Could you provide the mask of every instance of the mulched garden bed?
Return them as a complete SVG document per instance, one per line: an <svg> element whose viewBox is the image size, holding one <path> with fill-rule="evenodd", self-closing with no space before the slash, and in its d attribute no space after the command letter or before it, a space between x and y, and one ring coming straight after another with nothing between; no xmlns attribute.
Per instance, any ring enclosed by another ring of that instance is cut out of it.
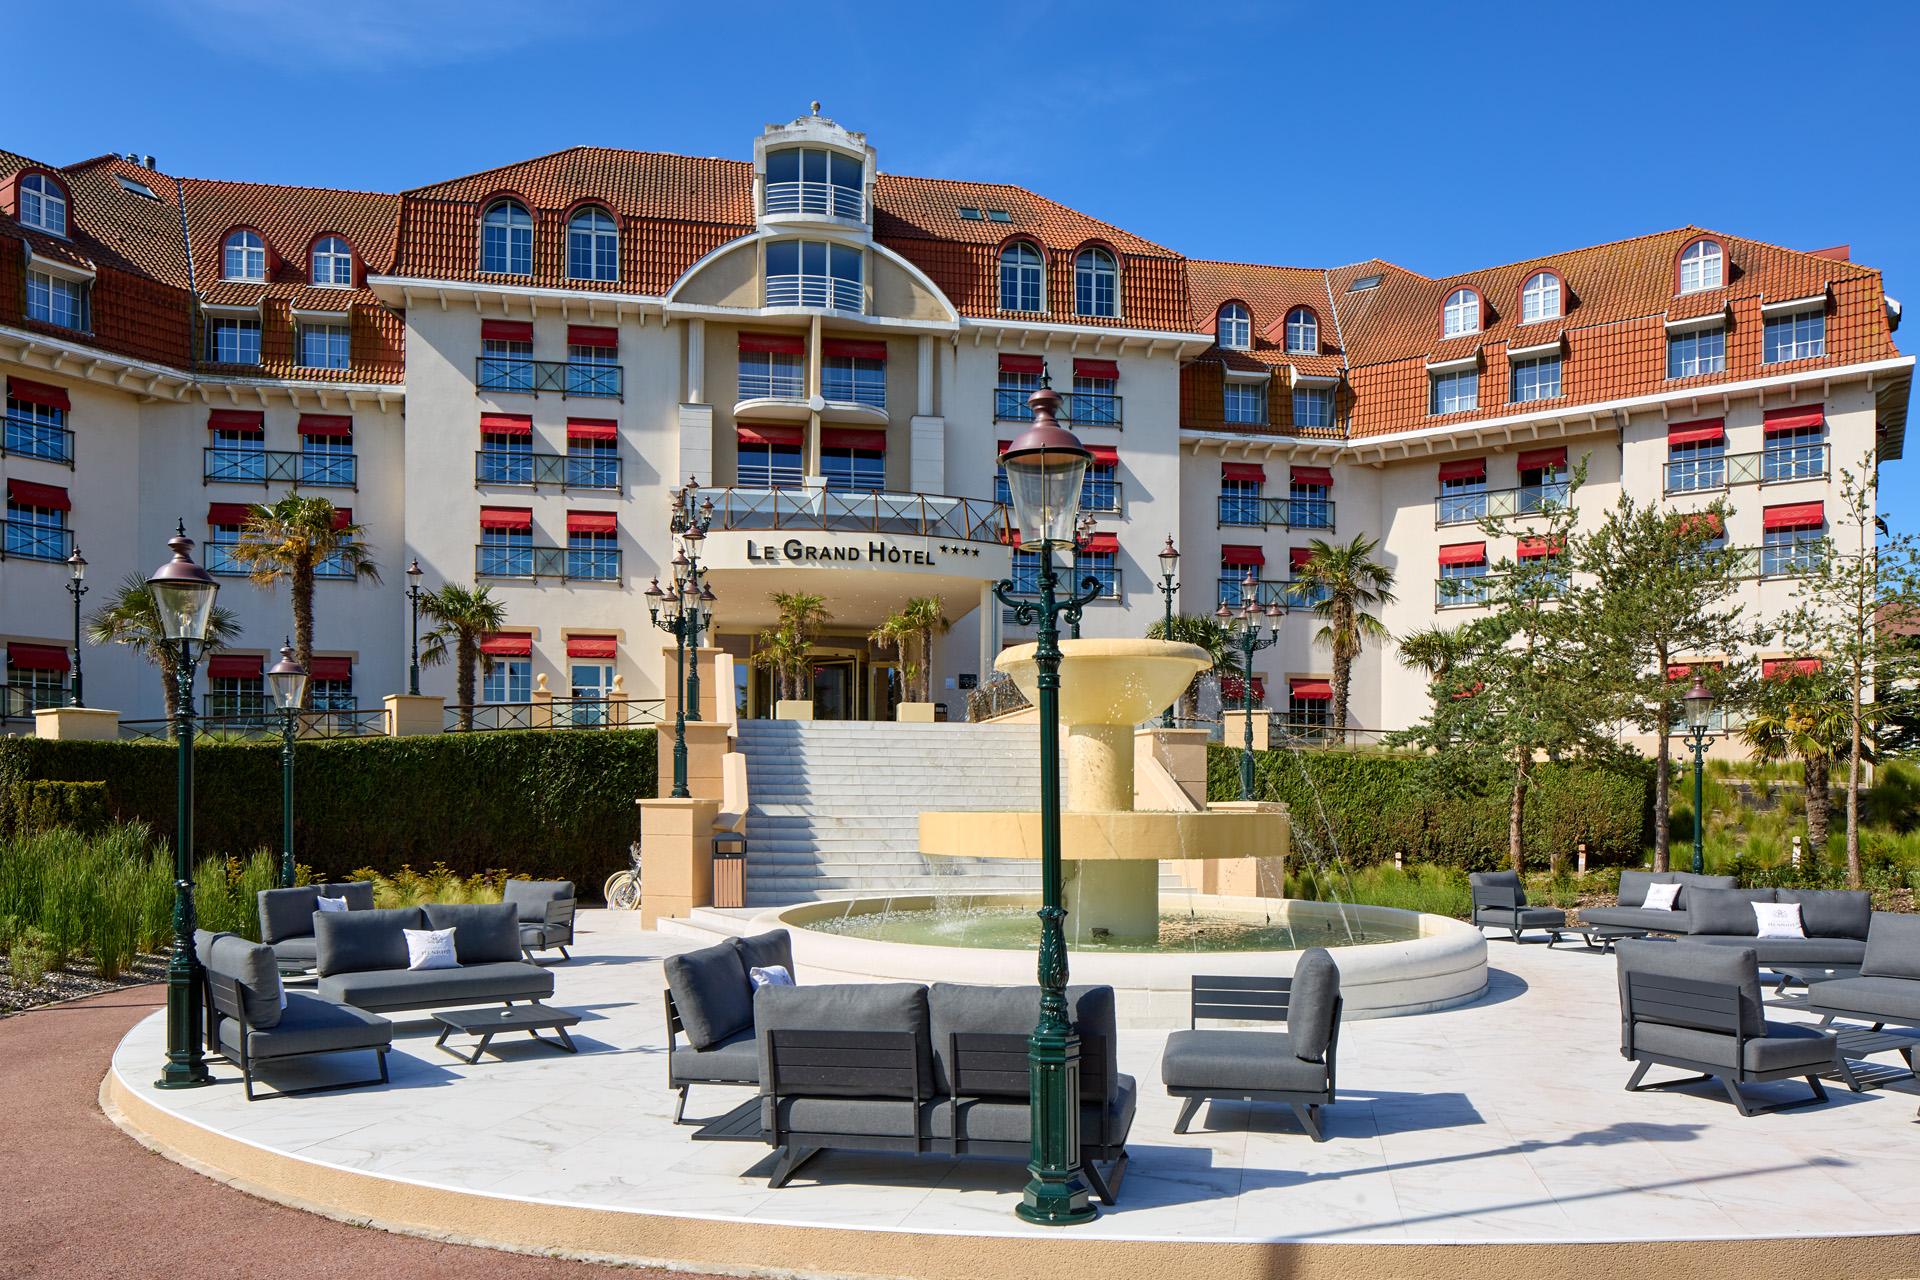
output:
<svg viewBox="0 0 1920 1280"><path fill-rule="evenodd" d="M142 954L115 979L102 978L88 961L75 959L62 969L48 972L42 981L30 988L14 982L6 954L0 951L0 1017L37 1007L105 992L165 980L168 956L163 953Z"/></svg>

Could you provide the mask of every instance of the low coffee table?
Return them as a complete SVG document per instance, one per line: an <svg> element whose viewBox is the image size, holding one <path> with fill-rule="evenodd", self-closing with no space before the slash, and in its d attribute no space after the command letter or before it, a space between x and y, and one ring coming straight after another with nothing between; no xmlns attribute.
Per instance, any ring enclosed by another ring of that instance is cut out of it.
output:
<svg viewBox="0 0 1920 1280"><path fill-rule="evenodd" d="M535 1040L569 1053L578 1051L566 1028L580 1022L579 1014L550 1007L536 1003L497 1008L463 1009L436 1013L433 1018L443 1026L434 1045L469 1064L477 1063L495 1035L511 1031L523 1031ZM469 1056L446 1044L447 1037L456 1032L480 1037ZM543 1037L538 1032L551 1029L557 1038Z"/></svg>
<svg viewBox="0 0 1920 1280"><path fill-rule="evenodd" d="M1556 935L1560 933L1578 934L1588 948L1597 948L1604 952L1610 952L1615 942L1622 939L1643 939L1652 936L1652 931L1640 928L1599 924L1570 923L1555 931ZM1549 943L1550 947L1561 940L1556 936Z"/></svg>

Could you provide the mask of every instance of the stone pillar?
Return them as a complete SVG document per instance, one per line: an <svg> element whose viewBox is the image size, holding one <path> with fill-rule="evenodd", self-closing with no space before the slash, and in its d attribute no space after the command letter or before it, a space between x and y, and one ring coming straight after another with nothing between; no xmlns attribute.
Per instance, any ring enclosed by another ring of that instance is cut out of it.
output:
<svg viewBox="0 0 1920 1280"><path fill-rule="evenodd" d="M551 705L554 696L547 686L548 676L543 672L536 675L536 688L530 693L529 728L543 730L551 729L553 725L553 716Z"/></svg>
<svg viewBox="0 0 1920 1280"><path fill-rule="evenodd" d="M1228 710L1223 712L1223 744L1235 750L1244 750L1246 721L1248 713L1243 710ZM1270 746L1270 717L1267 709L1257 708L1252 712L1253 722L1253 750L1266 751Z"/></svg>
<svg viewBox="0 0 1920 1280"><path fill-rule="evenodd" d="M34 711L35 736L42 739L77 741L117 740L120 715L117 711L97 708L64 706Z"/></svg>
<svg viewBox="0 0 1920 1280"><path fill-rule="evenodd" d="M722 695L718 685L720 673L716 659L724 652L716 647L706 646L688 650L687 661L701 663L698 711L700 721L719 720L717 700ZM680 693L675 679L676 661L674 644L667 644L662 647L663 664L660 685L663 691L662 725L670 727L678 712ZM734 695L730 669L724 695L730 705Z"/></svg>
<svg viewBox="0 0 1920 1280"><path fill-rule="evenodd" d="M1135 737L1136 808L1160 808L1164 806L1144 803L1142 797L1146 792L1139 782L1141 772L1149 762L1156 762L1174 782L1197 811L1207 807L1208 757L1209 736L1206 730L1152 728L1137 731Z"/></svg>
<svg viewBox="0 0 1920 1280"><path fill-rule="evenodd" d="M660 798L640 800L643 871L641 912L643 929L653 929L661 918L688 916L693 908L712 905L712 835L719 801L705 798L683 799Z"/></svg>
<svg viewBox="0 0 1920 1280"><path fill-rule="evenodd" d="M1063 866L1063 886L1068 913L1069 940L1081 944L1101 935L1146 939L1157 935L1159 862L1152 859L1122 859L1106 860L1068 859ZM1065 811L1071 813L1125 812L1133 809L1134 773L1132 725L1078 724L1069 727L1066 748L1067 769Z"/></svg>
<svg viewBox="0 0 1920 1280"><path fill-rule="evenodd" d="M388 694L383 699L386 711L386 730L388 735L398 737L438 734L444 731L444 697L434 695Z"/></svg>
<svg viewBox="0 0 1920 1280"><path fill-rule="evenodd" d="M694 798L718 800L723 798L724 759L730 748L730 726L712 721L689 722L685 727L688 750L688 789ZM672 790L674 725L670 720L660 725L657 754L657 796L669 796Z"/></svg>
<svg viewBox="0 0 1920 1280"><path fill-rule="evenodd" d="M946 419L935 416L915 416L910 421L910 444L908 486L911 492L922 494L944 494L947 490L944 466Z"/></svg>
<svg viewBox="0 0 1920 1280"><path fill-rule="evenodd" d="M668 478L671 483L678 484L690 476L703 485L713 486L715 474L713 434L713 410L709 404L684 403L679 406L677 475Z"/></svg>

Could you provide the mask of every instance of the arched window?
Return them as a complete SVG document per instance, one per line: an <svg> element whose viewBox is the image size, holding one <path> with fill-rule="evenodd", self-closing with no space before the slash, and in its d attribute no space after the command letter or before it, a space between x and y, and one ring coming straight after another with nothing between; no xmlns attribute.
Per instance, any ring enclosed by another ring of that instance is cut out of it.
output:
<svg viewBox="0 0 1920 1280"><path fill-rule="evenodd" d="M1317 317L1311 309L1304 307L1295 307L1288 313L1285 331L1286 348L1289 353L1302 354L1316 354L1319 347Z"/></svg>
<svg viewBox="0 0 1920 1280"><path fill-rule="evenodd" d="M1562 314L1562 289L1559 277L1550 271L1541 271L1528 278L1522 288L1522 324L1559 318Z"/></svg>
<svg viewBox="0 0 1920 1280"><path fill-rule="evenodd" d="M568 278L579 280L612 281L618 279L618 232L613 219L602 209L596 206L587 206L575 213L568 223Z"/></svg>
<svg viewBox="0 0 1920 1280"><path fill-rule="evenodd" d="M1679 264L1679 292L1683 294L1719 288L1724 284L1724 256L1720 245L1713 240L1703 239L1688 246L1682 253Z"/></svg>
<svg viewBox="0 0 1920 1280"><path fill-rule="evenodd" d="M1461 288L1450 294L1446 300L1443 312L1443 336L1449 338L1478 332L1481 328L1481 301L1477 292L1470 288Z"/></svg>
<svg viewBox="0 0 1920 1280"><path fill-rule="evenodd" d="M352 251L343 237L328 234L316 242L312 251L312 283L317 286L350 286L353 282L353 264Z"/></svg>
<svg viewBox="0 0 1920 1280"><path fill-rule="evenodd" d="M223 275L226 280L259 282L266 280L266 257L264 244L258 233L243 229L232 232L225 240L223 254Z"/></svg>
<svg viewBox="0 0 1920 1280"><path fill-rule="evenodd" d="M64 191L56 181L44 175L30 173L21 178L18 188L18 216L22 223L64 237L67 233L67 199Z"/></svg>
<svg viewBox="0 0 1920 1280"><path fill-rule="evenodd" d="M1044 310L1042 260L1038 251L1029 243L1017 242L1007 246L1000 254L1000 309L1008 311L1040 312Z"/></svg>
<svg viewBox="0 0 1920 1280"><path fill-rule="evenodd" d="M532 274L532 220L526 208L515 200L507 199L496 202L487 209L483 217L481 267L484 272L527 276Z"/></svg>
<svg viewBox="0 0 1920 1280"><path fill-rule="evenodd" d="M1220 347L1235 350L1248 350L1251 346L1251 317L1246 307L1236 302L1229 302L1221 307L1218 313L1216 325L1216 341Z"/></svg>
<svg viewBox="0 0 1920 1280"><path fill-rule="evenodd" d="M1117 317L1117 269L1113 256L1103 249L1092 248L1081 251L1075 258L1075 310L1077 315L1092 317Z"/></svg>

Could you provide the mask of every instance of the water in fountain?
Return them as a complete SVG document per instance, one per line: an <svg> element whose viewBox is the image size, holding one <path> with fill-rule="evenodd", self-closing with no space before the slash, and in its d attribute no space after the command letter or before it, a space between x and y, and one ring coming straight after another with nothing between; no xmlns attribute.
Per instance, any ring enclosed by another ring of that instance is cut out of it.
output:
<svg viewBox="0 0 1920 1280"><path fill-rule="evenodd" d="M1306 753L1300 745L1290 741L1283 744L1283 749L1290 755L1312 799L1319 831L1324 833L1326 844L1324 848L1300 821L1297 812L1292 814L1292 840L1305 856L1307 869L1312 876L1318 893L1323 873L1330 881L1336 875L1346 881L1347 898L1340 897L1338 883L1332 884L1332 900L1351 942L1355 928L1347 908L1354 894L1350 868L1340 850L1338 838L1325 807L1324 798L1308 764ZM1277 888L1284 897L1285 888L1284 883Z"/></svg>

